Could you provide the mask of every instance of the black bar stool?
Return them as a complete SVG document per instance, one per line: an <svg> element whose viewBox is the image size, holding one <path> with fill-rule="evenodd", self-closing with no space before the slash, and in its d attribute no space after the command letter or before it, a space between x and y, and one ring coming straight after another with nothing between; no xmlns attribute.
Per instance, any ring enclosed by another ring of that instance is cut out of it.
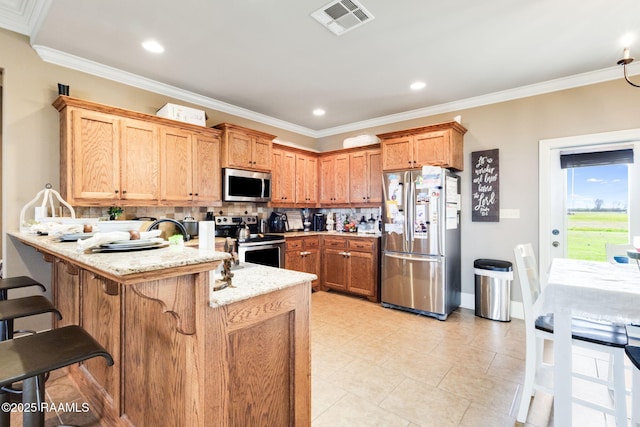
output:
<svg viewBox="0 0 640 427"><path fill-rule="evenodd" d="M0 343L14 338L14 320L20 318L50 312L57 315L59 320L62 318L61 314L52 304L48 299L40 295L31 296L7 300L0 300ZM0 388L0 404L11 403L11 392L18 393L20 391L12 390L8 383ZM8 427L10 424L10 412L0 410L0 427ZM2 369L4 372L4 365Z"/></svg>
<svg viewBox="0 0 640 427"><path fill-rule="evenodd" d="M62 315L45 296L38 295L23 297L14 299L4 300L0 300L0 341L8 340L13 338L13 324L15 319L49 312L57 314L59 320L62 319Z"/></svg>
<svg viewBox="0 0 640 427"><path fill-rule="evenodd" d="M0 279L0 300L8 300L7 292L8 290L21 288L33 286L37 286L41 287L42 291L46 291L45 286L33 279L29 277L25 276L15 276L17 277L4 278Z"/></svg>
<svg viewBox="0 0 640 427"><path fill-rule="evenodd" d="M0 365L2 369L0 373L0 387L7 386L15 382L23 381L24 386L23 403L37 410L23 413L23 427L44 427L44 413L42 405L44 398L44 375L48 372L99 356L104 357L108 366L112 366L114 362L110 354L89 334L82 327L75 325L71 325L5 341L0 342Z"/></svg>

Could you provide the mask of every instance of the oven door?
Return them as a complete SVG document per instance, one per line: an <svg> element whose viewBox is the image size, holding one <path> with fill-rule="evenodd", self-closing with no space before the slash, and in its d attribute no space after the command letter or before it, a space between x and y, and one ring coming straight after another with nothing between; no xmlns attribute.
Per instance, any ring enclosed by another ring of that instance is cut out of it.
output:
<svg viewBox="0 0 640 427"><path fill-rule="evenodd" d="M280 243L277 244L269 243L247 246L240 244L238 248L239 262L247 262L279 268L283 268L284 264L284 244Z"/></svg>

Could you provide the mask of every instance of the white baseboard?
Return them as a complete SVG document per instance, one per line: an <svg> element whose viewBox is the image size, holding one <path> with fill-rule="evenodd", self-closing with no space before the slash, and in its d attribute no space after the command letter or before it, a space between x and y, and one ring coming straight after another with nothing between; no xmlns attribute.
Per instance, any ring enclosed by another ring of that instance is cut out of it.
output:
<svg viewBox="0 0 640 427"><path fill-rule="evenodd" d="M475 295L467 293L461 293L461 307L466 309L475 310ZM512 318L524 319L522 302L511 301L511 312L510 314Z"/></svg>

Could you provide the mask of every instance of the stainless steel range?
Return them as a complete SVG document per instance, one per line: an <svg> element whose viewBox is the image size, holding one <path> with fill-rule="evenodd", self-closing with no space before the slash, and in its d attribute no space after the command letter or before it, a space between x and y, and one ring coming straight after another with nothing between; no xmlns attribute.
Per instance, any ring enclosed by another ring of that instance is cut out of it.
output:
<svg viewBox="0 0 640 427"><path fill-rule="evenodd" d="M285 249L284 246L285 240L283 236L272 234L263 234L258 232L258 220L257 216L217 216L214 218L215 224L215 235L218 237L231 237L237 239L237 250L238 255L240 262L246 262L270 266L280 268L284 268ZM238 231L245 223L250 229L249 238L243 239L238 239L237 238Z"/></svg>

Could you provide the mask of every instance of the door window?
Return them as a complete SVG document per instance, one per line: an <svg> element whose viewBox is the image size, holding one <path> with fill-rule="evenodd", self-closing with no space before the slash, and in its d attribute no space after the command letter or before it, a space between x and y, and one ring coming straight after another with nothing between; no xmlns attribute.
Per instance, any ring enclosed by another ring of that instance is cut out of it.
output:
<svg viewBox="0 0 640 427"><path fill-rule="evenodd" d="M630 240L629 233L629 218L628 209L629 205L628 164L606 164L604 165L570 167L565 169L566 183L566 197L565 202L567 219L566 244L566 257L577 259L603 261L607 260L605 248L605 244L628 244Z"/></svg>

